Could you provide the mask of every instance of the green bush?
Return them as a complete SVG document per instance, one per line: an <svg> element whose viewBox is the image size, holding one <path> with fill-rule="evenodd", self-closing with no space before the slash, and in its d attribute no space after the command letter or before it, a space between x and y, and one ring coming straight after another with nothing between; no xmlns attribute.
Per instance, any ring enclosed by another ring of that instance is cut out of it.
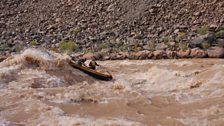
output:
<svg viewBox="0 0 224 126"><path fill-rule="evenodd" d="M180 43L179 44L179 48L182 50L186 51L189 47L189 43L182 42Z"/></svg>
<svg viewBox="0 0 224 126"><path fill-rule="evenodd" d="M152 41L148 43L148 48L149 46L150 51L155 51L156 49L156 43L153 41Z"/></svg>
<svg viewBox="0 0 224 126"><path fill-rule="evenodd" d="M31 46L34 46L38 44L37 40L33 40L30 42Z"/></svg>
<svg viewBox="0 0 224 126"><path fill-rule="evenodd" d="M179 32L177 37L175 38L176 42L180 42L186 37L186 33L182 32Z"/></svg>
<svg viewBox="0 0 224 126"><path fill-rule="evenodd" d="M70 40L66 41L67 40L62 40L59 45L59 49L63 52L67 52L70 53L74 51L78 48L78 46L75 42Z"/></svg>
<svg viewBox="0 0 224 126"><path fill-rule="evenodd" d="M206 26L203 26L199 29L197 31L198 34L203 35L207 34L209 30L209 26L205 25Z"/></svg>
<svg viewBox="0 0 224 126"><path fill-rule="evenodd" d="M163 42L167 43L168 42L173 42L174 40L171 36L167 36L163 38Z"/></svg>
<svg viewBox="0 0 224 126"><path fill-rule="evenodd" d="M81 32L81 29L79 28L75 28L71 30L72 34L76 35Z"/></svg>

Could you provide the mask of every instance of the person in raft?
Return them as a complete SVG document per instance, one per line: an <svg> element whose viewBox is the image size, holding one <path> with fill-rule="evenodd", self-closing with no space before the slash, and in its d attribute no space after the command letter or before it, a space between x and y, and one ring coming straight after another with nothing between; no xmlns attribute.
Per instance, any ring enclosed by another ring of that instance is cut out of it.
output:
<svg viewBox="0 0 224 126"><path fill-rule="evenodd" d="M89 66L89 68L90 68L94 70L96 70L96 67L99 66L96 62L97 61L94 60L90 61Z"/></svg>
<svg viewBox="0 0 224 126"><path fill-rule="evenodd" d="M81 66L87 66L85 65L86 59L87 58L82 58L77 60L77 64Z"/></svg>

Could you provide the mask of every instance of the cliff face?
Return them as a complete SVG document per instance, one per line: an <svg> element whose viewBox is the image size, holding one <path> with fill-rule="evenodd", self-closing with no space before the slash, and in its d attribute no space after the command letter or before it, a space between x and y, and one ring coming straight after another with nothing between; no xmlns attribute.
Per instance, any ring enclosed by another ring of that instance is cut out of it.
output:
<svg viewBox="0 0 224 126"><path fill-rule="evenodd" d="M202 27L214 24L218 27L221 27L224 21L224 1L220 0L138 0L56 0L0 0L0 36L1 50L10 50L14 51L21 47L17 45L36 46L42 46L50 48L58 48L60 40L68 40L76 42L78 46L78 50L87 49L97 51L107 47L123 50L132 50L140 46L139 50L144 49L144 46L152 42L162 42L166 39L173 39L180 32L186 34L180 38L183 39L190 40L193 36L197 36L197 31Z"/></svg>

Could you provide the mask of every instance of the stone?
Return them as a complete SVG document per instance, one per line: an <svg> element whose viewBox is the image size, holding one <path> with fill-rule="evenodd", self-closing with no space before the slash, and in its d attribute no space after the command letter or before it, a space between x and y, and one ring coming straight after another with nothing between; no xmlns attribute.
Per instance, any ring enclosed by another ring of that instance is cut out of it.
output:
<svg viewBox="0 0 224 126"><path fill-rule="evenodd" d="M216 40L216 36L214 32L209 32L208 34L200 36L196 38L190 42L190 47L195 48L196 47L203 48L203 45L202 47L203 43L205 43L206 42L210 44L214 44L214 43Z"/></svg>
<svg viewBox="0 0 224 126"><path fill-rule="evenodd" d="M106 55L104 56L103 56L102 60L110 60L110 56Z"/></svg>
<svg viewBox="0 0 224 126"><path fill-rule="evenodd" d="M212 24L209 26L209 30L214 31L218 28L218 25L216 24Z"/></svg>
<svg viewBox="0 0 224 126"><path fill-rule="evenodd" d="M156 46L156 50L166 50L168 48L168 44L167 46L164 42L162 43L158 43Z"/></svg>
<svg viewBox="0 0 224 126"><path fill-rule="evenodd" d="M153 56L153 52L151 51L149 51L148 55L148 59L151 59Z"/></svg>
<svg viewBox="0 0 224 126"><path fill-rule="evenodd" d="M156 59L160 59L164 58L165 54L166 53L162 50L155 50L157 51L153 51L153 57Z"/></svg>
<svg viewBox="0 0 224 126"><path fill-rule="evenodd" d="M97 60L102 60L103 56L103 53L98 52L100 53L95 53L94 55L94 59Z"/></svg>
<svg viewBox="0 0 224 126"><path fill-rule="evenodd" d="M128 56L127 58L130 60L134 60L135 58L135 52L131 52Z"/></svg>
<svg viewBox="0 0 224 126"><path fill-rule="evenodd" d="M209 58L224 58L224 48L216 47L212 47L208 49L207 52Z"/></svg>
<svg viewBox="0 0 224 126"><path fill-rule="evenodd" d="M0 55L0 62L1 62L7 58L5 55Z"/></svg>
<svg viewBox="0 0 224 126"><path fill-rule="evenodd" d="M119 52L118 55L122 56L122 59L126 59L128 57L129 53L127 52Z"/></svg>
<svg viewBox="0 0 224 126"><path fill-rule="evenodd" d="M216 32L216 37L222 39L224 39L224 30L219 30L221 31Z"/></svg>
<svg viewBox="0 0 224 126"><path fill-rule="evenodd" d="M217 43L219 47L224 47L224 39L217 39Z"/></svg>
<svg viewBox="0 0 224 126"><path fill-rule="evenodd" d="M117 60L117 54L113 53L111 54L110 55L110 60Z"/></svg>
<svg viewBox="0 0 224 126"><path fill-rule="evenodd" d="M175 29L174 32L176 34L178 34L180 30L179 29Z"/></svg>
<svg viewBox="0 0 224 126"><path fill-rule="evenodd" d="M87 53L83 55L83 58L86 58L87 60L91 60L95 59L95 54L93 53Z"/></svg>
<svg viewBox="0 0 224 126"><path fill-rule="evenodd" d="M200 16L201 14L201 12L196 12L192 15L196 16Z"/></svg>
<svg viewBox="0 0 224 126"><path fill-rule="evenodd" d="M203 50L199 48L195 48L191 49L190 57L191 56L193 58L203 58L207 57L207 53Z"/></svg>
<svg viewBox="0 0 224 126"><path fill-rule="evenodd" d="M133 54L135 59L144 60L142 59L147 59L150 51L144 50L145 51L140 51L136 53Z"/></svg>
<svg viewBox="0 0 224 126"><path fill-rule="evenodd" d="M168 51L170 50L166 51L166 55L168 59L172 59L177 58L177 52L175 51Z"/></svg>
<svg viewBox="0 0 224 126"><path fill-rule="evenodd" d="M113 53L111 54L110 54L109 58L110 56L110 60L124 60L126 57L127 56L120 53Z"/></svg>
<svg viewBox="0 0 224 126"><path fill-rule="evenodd" d="M189 49L185 50L179 50L177 53L177 57L180 58L189 58L190 56L190 54L191 50Z"/></svg>

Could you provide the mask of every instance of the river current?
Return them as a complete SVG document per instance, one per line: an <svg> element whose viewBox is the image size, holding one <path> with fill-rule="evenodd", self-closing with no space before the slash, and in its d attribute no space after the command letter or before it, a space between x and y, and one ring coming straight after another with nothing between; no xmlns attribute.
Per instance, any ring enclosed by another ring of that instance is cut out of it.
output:
<svg viewBox="0 0 224 126"><path fill-rule="evenodd" d="M111 82L97 80L86 74L78 70L73 68L68 64L69 56L43 50L29 49L20 54L15 55L0 63L0 125L7 126L75 126L222 126L224 123L224 102L223 98L224 94L224 59L191 59L169 60L144 60L100 61L97 63L108 69L112 74L114 78Z"/></svg>

